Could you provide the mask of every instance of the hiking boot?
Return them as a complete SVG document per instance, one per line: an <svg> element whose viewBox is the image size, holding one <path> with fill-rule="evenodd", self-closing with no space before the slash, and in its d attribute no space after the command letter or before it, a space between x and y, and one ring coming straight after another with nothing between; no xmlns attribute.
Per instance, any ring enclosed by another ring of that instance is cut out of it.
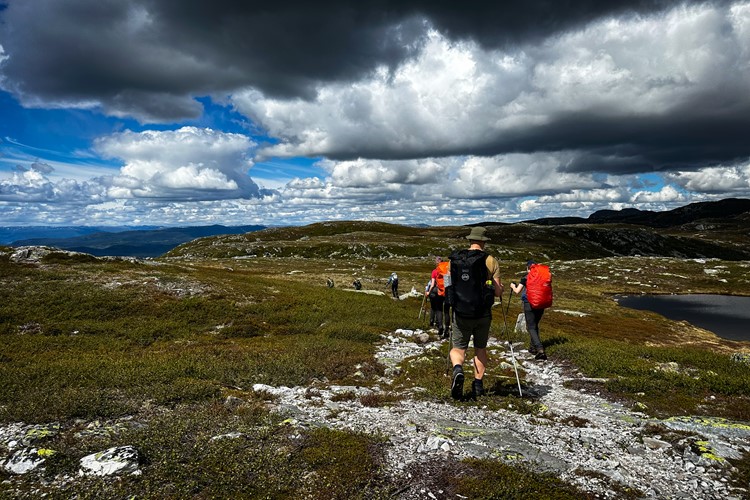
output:
<svg viewBox="0 0 750 500"><path fill-rule="evenodd" d="M473 383L472 384L472 394L475 399L480 396L484 396L484 392L483 381L480 379L474 379Z"/></svg>
<svg viewBox="0 0 750 500"><path fill-rule="evenodd" d="M451 395L453 399L459 400L463 398L463 393L464 375L462 367L458 367L454 368L453 373L453 378L451 390Z"/></svg>
<svg viewBox="0 0 750 500"><path fill-rule="evenodd" d="M444 338L444 330L441 328L439 328L438 331L438 335L440 338Z"/></svg>
<svg viewBox="0 0 750 500"><path fill-rule="evenodd" d="M528 348L528 352L531 354L537 354L538 352L537 348L533 346L531 346Z"/></svg>
<svg viewBox="0 0 750 500"><path fill-rule="evenodd" d="M535 358L537 360L542 360L546 361L548 359L547 356L544 351L539 351L541 352L536 353Z"/></svg>

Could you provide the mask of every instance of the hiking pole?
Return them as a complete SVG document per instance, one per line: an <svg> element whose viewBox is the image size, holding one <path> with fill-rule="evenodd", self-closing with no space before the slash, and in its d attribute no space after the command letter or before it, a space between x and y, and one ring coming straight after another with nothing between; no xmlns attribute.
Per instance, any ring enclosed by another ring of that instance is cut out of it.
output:
<svg viewBox="0 0 750 500"><path fill-rule="evenodd" d="M424 310L424 307L427 295L426 294L423 296L423 300L420 309L418 317L418 319L420 319Z"/></svg>
<svg viewBox="0 0 750 500"><path fill-rule="evenodd" d="M513 291L511 288L510 292L508 302L506 306L506 309L505 313L507 314L509 310L510 302L513 295Z"/></svg>
<svg viewBox="0 0 750 500"><path fill-rule="evenodd" d="M512 360L517 381L518 388L520 397L524 397L523 396L521 388L520 379L517 368L513 347L507 327L506 310L503 310L501 304L501 310L503 314L504 327L510 348ZM512 291L511 289L508 301L508 309L509 307L510 299L512 296Z"/></svg>
<svg viewBox="0 0 750 500"><path fill-rule="evenodd" d="M449 346L447 358L447 373L450 373L453 367L450 355L450 353L453 347L453 341L452 343L453 335L452 337L452 330L450 335L449 333ZM455 322L455 312L451 306L450 310L451 322L451 331Z"/></svg>

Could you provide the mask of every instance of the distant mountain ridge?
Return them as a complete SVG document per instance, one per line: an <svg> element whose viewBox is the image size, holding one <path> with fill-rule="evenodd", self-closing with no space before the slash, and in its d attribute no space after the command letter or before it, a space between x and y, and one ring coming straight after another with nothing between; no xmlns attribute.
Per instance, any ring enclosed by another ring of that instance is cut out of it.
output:
<svg viewBox="0 0 750 500"><path fill-rule="evenodd" d="M90 227L46 228L0 228L0 237L12 230L19 234L34 230L56 234L74 233L74 237L21 239L10 242L14 246L48 246L100 256L120 256L143 257L202 255L206 257L277 256L294 255L324 258L350 256L381 258L397 256L442 255L447 244L464 243L465 227L485 224L495 243L510 251L532 254L542 253L552 258L593 258L614 255L655 255L693 258L710 257L732 260L750 260L750 199L733 198L712 202L700 202L663 212L645 211L634 208L596 211L587 218L575 217L544 218L517 223L486 222L461 226L405 226L372 221L351 221L323 222L302 226L272 227L253 225L228 227L223 225L129 230L116 232L109 228L99 231ZM413 237L422 238L422 242L415 245ZM207 237L211 240L192 241Z"/></svg>
<svg viewBox="0 0 750 500"><path fill-rule="evenodd" d="M206 226L181 227L139 230L131 230L116 232L105 232L101 231L65 238L36 238L14 241L11 246L50 246L66 250L82 252L97 256L158 257L179 245L202 237L233 234L243 234L263 229L267 226L256 225L234 226L212 225Z"/></svg>
<svg viewBox="0 0 750 500"><path fill-rule="evenodd" d="M100 232L113 233L127 231L157 230L164 228L161 226L58 226L24 226L20 227L0 227L0 245L10 245L17 241L42 238L70 238L87 235L93 233Z"/></svg>
<svg viewBox="0 0 750 500"><path fill-rule="evenodd" d="M621 210L601 210L593 213L587 218L572 217L544 218L526 221L530 223L542 225L606 224L631 224L659 228L675 227L696 222L700 220L737 217L750 211L750 199L729 198L724 200L709 202L699 202L663 212L645 211L634 208L628 208Z"/></svg>

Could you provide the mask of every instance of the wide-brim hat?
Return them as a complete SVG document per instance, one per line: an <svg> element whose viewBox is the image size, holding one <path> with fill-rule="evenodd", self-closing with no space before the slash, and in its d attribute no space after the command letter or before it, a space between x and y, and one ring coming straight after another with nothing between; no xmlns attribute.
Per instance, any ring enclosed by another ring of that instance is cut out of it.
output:
<svg viewBox="0 0 750 500"><path fill-rule="evenodd" d="M490 241L490 238L485 236L486 228L479 226L472 228L470 234L465 238L471 241Z"/></svg>

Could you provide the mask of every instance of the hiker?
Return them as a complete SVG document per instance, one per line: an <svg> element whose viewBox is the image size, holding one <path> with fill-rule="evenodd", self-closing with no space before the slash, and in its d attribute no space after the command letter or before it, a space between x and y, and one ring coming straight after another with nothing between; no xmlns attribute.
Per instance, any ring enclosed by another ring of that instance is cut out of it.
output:
<svg viewBox="0 0 750 500"><path fill-rule="evenodd" d="M355 279L352 284L355 290L361 290L362 286L361 282L359 279Z"/></svg>
<svg viewBox="0 0 750 500"><path fill-rule="evenodd" d="M431 319L430 326L437 326L439 338L448 338L448 330L445 326L444 320L445 294L444 276L449 272L449 262L443 262L442 257L435 257L435 262L436 266L432 273L430 282L426 294L429 298L431 307Z"/></svg>
<svg viewBox="0 0 750 500"><path fill-rule="evenodd" d="M469 248L455 252L450 257L450 273L446 278L446 296L449 303L453 308L454 320L451 338L452 346L449 355L453 368L451 394L454 399L462 399L464 378L463 365L469 341L473 338L475 352L474 361L474 379L472 385L472 394L474 398L484 394L483 380L488 360L486 348L492 319L491 310L496 298L502 300L503 286L500 279L499 263L495 258L484 251L485 245L489 238L485 235L486 229L482 227L474 227L466 237L470 244Z"/></svg>
<svg viewBox="0 0 750 500"><path fill-rule="evenodd" d="M429 298L431 294L437 294L436 290L431 290L432 282L431 278L427 283L424 291L425 297L423 298L423 302L422 306L424 309L424 301ZM430 316L429 327L435 326L435 312L431 306L430 311ZM432 307L432 302L430 299L430 304Z"/></svg>
<svg viewBox="0 0 750 500"><path fill-rule="evenodd" d="M535 355L535 359L540 360L547 360L543 345L540 339L539 328L539 324L545 309L541 307L536 308L532 306L528 299L527 288L529 273L534 265L537 265L532 259L527 262L527 274L517 283L511 282L510 286L513 292L517 294L521 294L521 297L527 330L530 336L530 343L529 352Z"/></svg>
<svg viewBox="0 0 750 500"><path fill-rule="evenodd" d="M399 299L398 288L398 276L396 272L393 272L388 279L386 283L386 287L391 286L392 297L397 300Z"/></svg>
<svg viewBox="0 0 750 500"><path fill-rule="evenodd" d="M334 281L329 277L327 277L326 284L328 288L333 288L334 286Z"/></svg>

